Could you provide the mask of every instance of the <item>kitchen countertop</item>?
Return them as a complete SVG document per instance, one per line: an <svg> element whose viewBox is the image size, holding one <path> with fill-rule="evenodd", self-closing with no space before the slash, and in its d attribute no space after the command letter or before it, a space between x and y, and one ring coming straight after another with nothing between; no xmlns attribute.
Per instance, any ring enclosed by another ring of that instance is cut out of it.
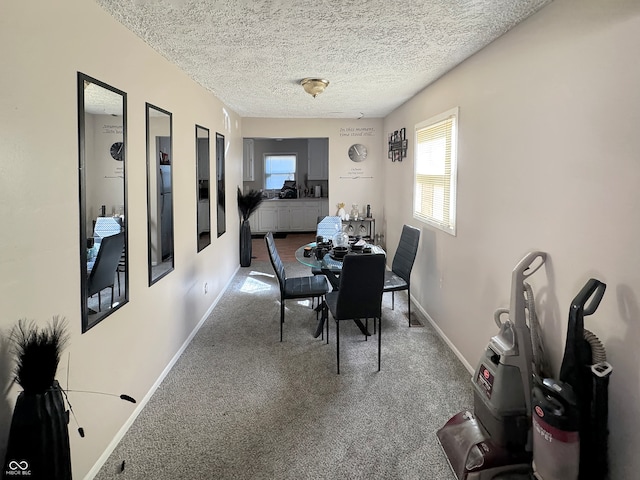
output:
<svg viewBox="0 0 640 480"><path fill-rule="evenodd" d="M275 198L270 198L272 199L264 198L262 202L281 201L317 201L326 200L329 198L327 197L309 197L289 198L285 198L281 199L277 197Z"/></svg>

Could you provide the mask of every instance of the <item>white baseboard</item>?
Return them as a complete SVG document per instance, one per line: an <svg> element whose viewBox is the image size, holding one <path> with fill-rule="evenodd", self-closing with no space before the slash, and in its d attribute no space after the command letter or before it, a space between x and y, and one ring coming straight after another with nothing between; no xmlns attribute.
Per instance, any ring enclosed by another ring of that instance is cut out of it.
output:
<svg viewBox="0 0 640 480"><path fill-rule="evenodd" d="M412 302L414 306L416 306L429 322L434 329L443 340L448 346L451 350L462 363L471 375L473 375L475 371L475 367L472 366L455 346L444 333L427 312L412 296Z"/></svg>
<svg viewBox="0 0 640 480"><path fill-rule="evenodd" d="M114 437L105 450L85 477L85 480L92 480L98 473L129 429L137 417L144 408L162 382L168 374L197 333L229 287L240 267L239 265L236 270L231 276L228 282L202 317L199 322L155 382Z"/></svg>

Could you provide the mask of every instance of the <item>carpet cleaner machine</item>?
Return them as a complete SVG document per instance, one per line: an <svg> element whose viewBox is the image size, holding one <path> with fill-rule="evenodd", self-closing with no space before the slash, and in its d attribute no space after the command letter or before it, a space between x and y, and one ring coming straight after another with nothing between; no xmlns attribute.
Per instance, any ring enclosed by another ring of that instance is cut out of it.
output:
<svg viewBox="0 0 640 480"><path fill-rule="evenodd" d="M495 319L500 331L493 336L472 377L474 412L464 411L455 415L437 432L437 436L452 469L458 480L486 480L527 479L531 478L533 451L531 428L532 395L534 367L544 378L549 376L545 370L531 287L524 281L543 265L546 259L546 253L534 251L524 256L512 271L512 278L509 310L496 310ZM501 321L506 312L509 318Z"/></svg>

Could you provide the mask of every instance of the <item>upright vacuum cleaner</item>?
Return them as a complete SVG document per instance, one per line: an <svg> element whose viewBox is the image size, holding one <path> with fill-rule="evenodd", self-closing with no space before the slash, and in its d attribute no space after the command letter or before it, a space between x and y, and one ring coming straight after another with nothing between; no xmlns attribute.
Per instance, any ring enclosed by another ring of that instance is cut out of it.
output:
<svg viewBox="0 0 640 480"><path fill-rule="evenodd" d="M531 322L533 303L531 292L524 280L538 270L546 261L546 253L529 252L517 265L512 273L509 319L503 322L499 319L501 311L497 312L496 321L499 325L499 333L491 339L484 355L481 359L472 379L474 398L474 412L464 411L453 416L437 433L437 437L458 480L490 480L524 478L531 478L532 447L531 426L531 397L534 354L530 327L527 323L527 310Z"/></svg>
<svg viewBox="0 0 640 480"><path fill-rule="evenodd" d="M606 360L606 352L600 340L591 332L584 328L584 317L593 314L598 307L606 289L606 284L591 278L573 300L570 309L565 350L558 381L548 378L536 380L533 392L534 402L533 427L534 455L533 466L536 478L540 480L604 480L608 472L608 426L608 385L612 367Z"/></svg>

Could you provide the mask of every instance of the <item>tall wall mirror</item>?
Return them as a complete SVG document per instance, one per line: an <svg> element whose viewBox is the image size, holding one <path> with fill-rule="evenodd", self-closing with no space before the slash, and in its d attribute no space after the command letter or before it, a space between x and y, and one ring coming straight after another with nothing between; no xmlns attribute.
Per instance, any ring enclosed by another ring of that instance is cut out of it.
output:
<svg viewBox="0 0 640 480"><path fill-rule="evenodd" d="M224 135L216 132L216 160L217 182L217 236L219 237L226 232L226 216L225 193L225 140Z"/></svg>
<svg viewBox="0 0 640 480"><path fill-rule="evenodd" d="M173 159L172 152L172 114L167 111L146 102L147 163L148 223L148 261L149 285L153 284L169 273L174 269L173 223L172 172Z"/></svg>
<svg viewBox="0 0 640 480"><path fill-rule="evenodd" d="M207 128L196 125L196 150L197 192L197 251L200 251L211 243L210 228L210 161L210 136Z"/></svg>
<svg viewBox="0 0 640 480"><path fill-rule="evenodd" d="M129 297L127 233L127 207L125 183L126 163L126 93L79 72L77 76L78 100L79 180L79 197L81 305L82 333L90 329L126 303Z"/></svg>

